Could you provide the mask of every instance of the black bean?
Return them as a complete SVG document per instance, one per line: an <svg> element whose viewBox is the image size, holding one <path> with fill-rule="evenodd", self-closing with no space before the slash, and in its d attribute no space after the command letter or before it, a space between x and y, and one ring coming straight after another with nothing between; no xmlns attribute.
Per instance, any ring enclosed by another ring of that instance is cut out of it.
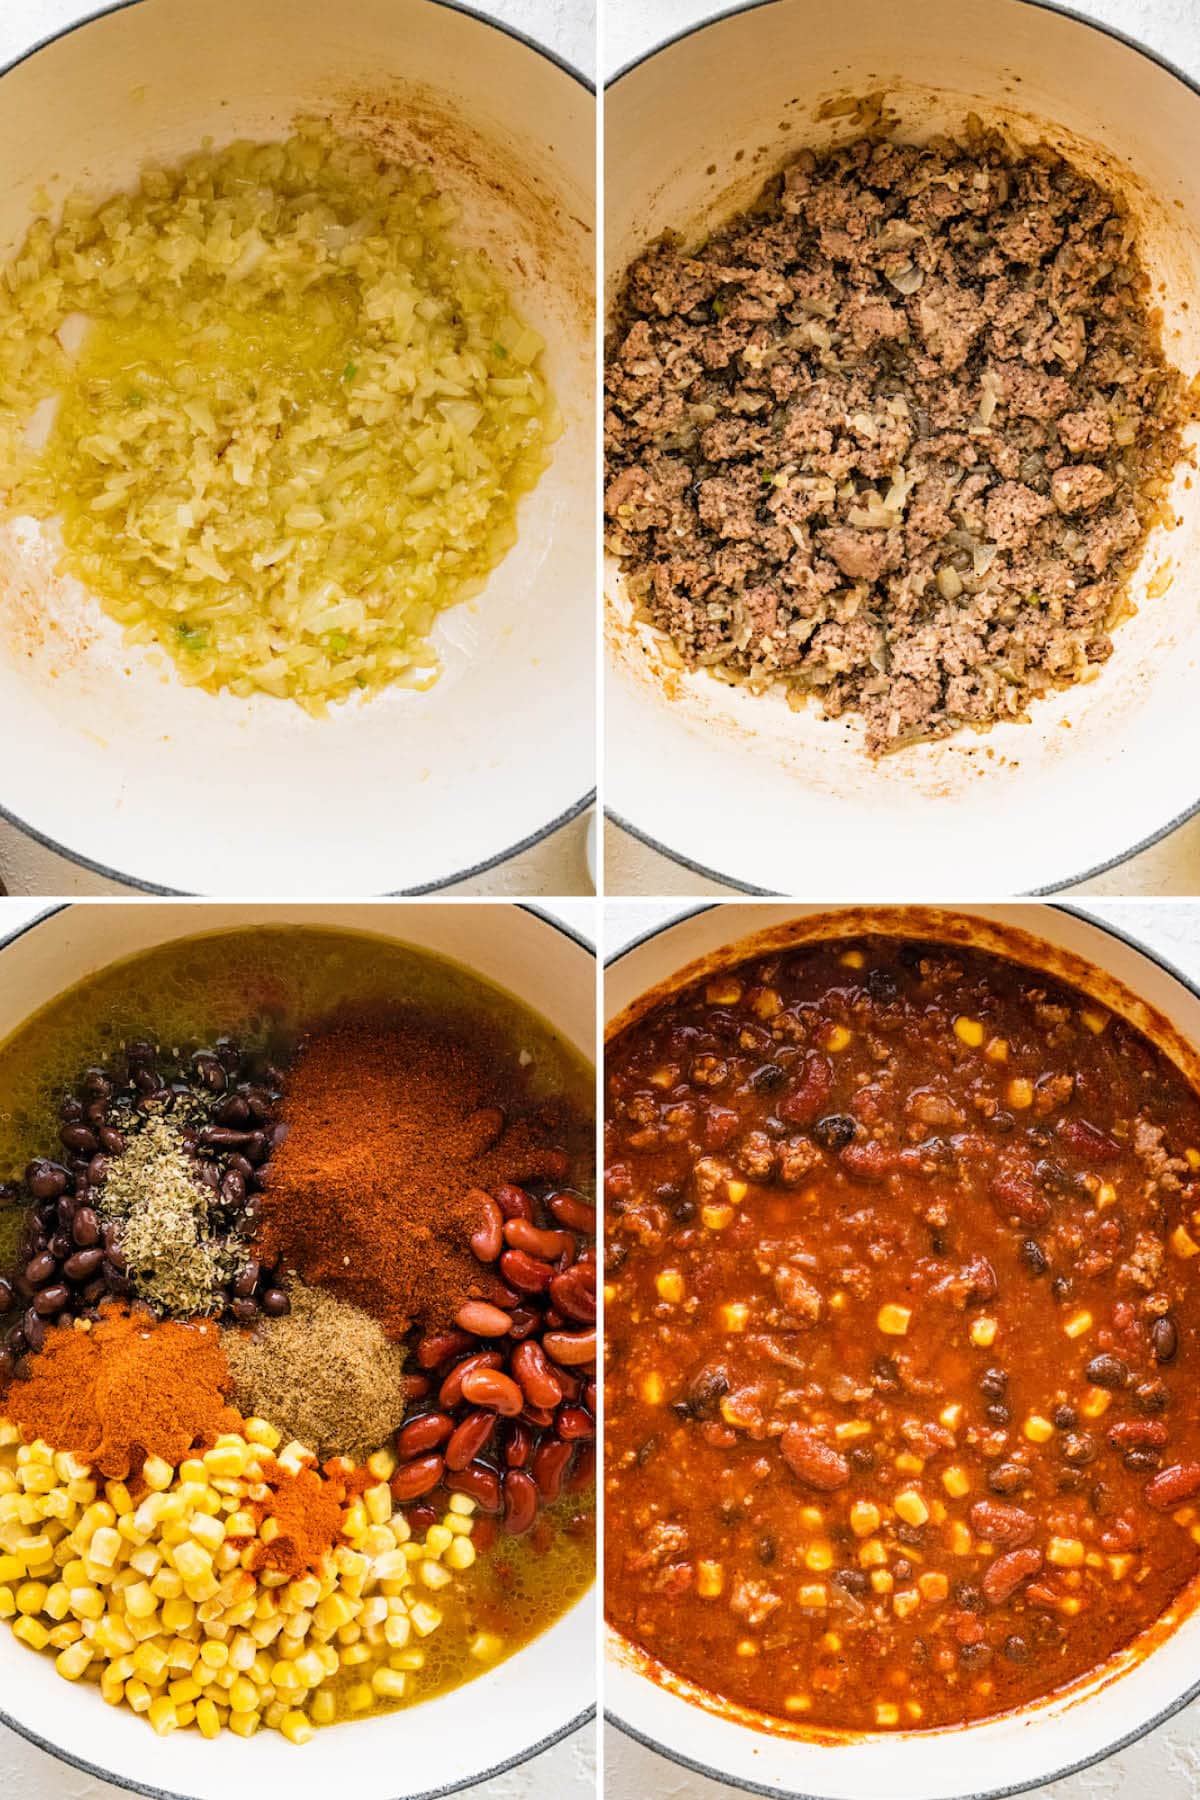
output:
<svg viewBox="0 0 1200 1800"><path fill-rule="evenodd" d="M89 1103L84 1112L84 1119L95 1131L106 1123L107 1105L104 1100L96 1100Z"/></svg>
<svg viewBox="0 0 1200 1800"><path fill-rule="evenodd" d="M243 1179L249 1182L253 1174L253 1169L248 1160L239 1153L234 1153L227 1158L227 1168L235 1171L242 1175Z"/></svg>
<svg viewBox="0 0 1200 1800"><path fill-rule="evenodd" d="M870 1586L868 1574L860 1569L851 1567L837 1570L832 1575L833 1583L847 1593L859 1598L865 1597L869 1591Z"/></svg>
<svg viewBox="0 0 1200 1800"><path fill-rule="evenodd" d="M1073 1493L1082 1491L1087 1478L1081 1469L1070 1468L1059 1472L1056 1482L1057 1491L1067 1493Z"/></svg>
<svg viewBox="0 0 1200 1800"><path fill-rule="evenodd" d="M1128 1450L1125 1454L1123 1460L1126 1468L1135 1473L1147 1473L1155 1471L1161 1467L1162 1459L1159 1453L1151 1449L1138 1448Z"/></svg>
<svg viewBox="0 0 1200 1800"><path fill-rule="evenodd" d="M786 1082L787 1077L786 1070L777 1063L766 1063L753 1071L748 1078L748 1084L754 1092L768 1092L775 1091Z"/></svg>
<svg viewBox="0 0 1200 1800"><path fill-rule="evenodd" d="M219 1165L214 1161L205 1159L198 1164L197 1173L200 1180L207 1186L215 1191L219 1191L221 1185L222 1177Z"/></svg>
<svg viewBox="0 0 1200 1800"><path fill-rule="evenodd" d="M877 1453L868 1446L859 1444L852 1447L848 1454L848 1459L852 1468L858 1473L863 1474L870 1473L875 1469L877 1462Z"/></svg>
<svg viewBox="0 0 1200 1800"><path fill-rule="evenodd" d="M218 1125L208 1125L203 1128L199 1135L199 1142L204 1148L240 1152L246 1151L251 1139L255 1134Z"/></svg>
<svg viewBox="0 0 1200 1800"><path fill-rule="evenodd" d="M4 1385L12 1377L15 1361L13 1354L7 1347L0 1347L0 1386Z"/></svg>
<svg viewBox="0 0 1200 1800"><path fill-rule="evenodd" d="M1006 1659L1016 1664L1024 1664L1030 1660L1031 1652L1028 1643L1021 1635L1013 1633L1004 1640L1002 1647L1002 1652Z"/></svg>
<svg viewBox="0 0 1200 1800"><path fill-rule="evenodd" d="M70 1180L68 1172L61 1164L44 1159L39 1159L30 1163L25 1172L25 1183L31 1195L36 1199L56 1198L67 1190Z"/></svg>
<svg viewBox="0 0 1200 1800"><path fill-rule="evenodd" d="M986 1610L987 1603L981 1588L976 1584L967 1580L959 1580L953 1584L953 1596L957 1605L964 1610L978 1613Z"/></svg>
<svg viewBox="0 0 1200 1800"><path fill-rule="evenodd" d="M60 1142L68 1149L83 1157L91 1158L99 1148L98 1140L92 1130L82 1124L74 1124L63 1127L59 1134Z"/></svg>
<svg viewBox="0 0 1200 1800"><path fill-rule="evenodd" d="M127 1269L127 1260L124 1253L116 1243L106 1245L106 1266L118 1273L125 1273Z"/></svg>
<svg viewBox="0 0 1200 1800"><path fill-rule="evenodd" d="M913 1564L907 1558L897 1557L892 1564L892 1571L896 1579L902 1582L907 1581L913 1574Z"/></svg>
<svg viewBox="0 0 1200 1800"><path fill-rule="evenodd" d="M79 1250L65 1260L62 1271L68 1280L78 1282L90 1281L102 1265L104 1254L103 1249L97 1246Z"/></svg>
<svg viewBox="0 0 1200 1800"><path fill-rule="evenodd" d="M60 1120L65 1124L72 1124L80 1122L84 1116L84 1108L82 1102L74 1096L68 1096L60 1103L59 1114Z"/></svg>
<svg viewBox="0 0 1200 1800"><path fill-rule="evenodd" d="M1060 1275L1055 1277L1051 1283L1051 1293L1055 1300L1062 1302L1069 1298L1073 1290L1073 1283L1069 1277Z"/></svg>
<svg viewBox="0 0 1200 1800"><path fill-rule="evenodd" d="M158 1093L162 1085L157 1071L148 1066L140 1066L132 1072L133 1085L143 1097Z"/></svg>
<svg viewBox="0 0 1200 1800"><path fill-rule="evenodd" d="M990 1470L987 1479L989 1488L995 1493L1006 1494L1015 1492L1024 1486L1028 1478L1028 1471L1023 1465L1016 1463L1001 1463Z"/></svg>
<svg viewBox="0 0 1200 1800"><path fill-rule="evenodd" d="M35 1288L42 1286L54 1276L57 1270L57 1260L48 1250L42 1250L27 1263L24 1272L26 1280Z"/></svg>
<svg viewBox="0 0 1200 1800"><path fill-rule="evenodd" d="M82 1091L97 1099L106 1100L112 1096L113 1084L106 1071L98 1067L93 1067L86 1070L81 1083Z"/></svg>
<svg viewBox="0 0 1200 1800"><path fill-rule="evenodd" d="M230 1309L235 1319L239 1322L245 1324L251 1324L258 1318L259 1310L257 1305L253 1299L242 1297L232 1300Z"/></svg>
<svg viewBox="0 0 1200 1800"><path fill-rule="evenodd" d="M963 1667L972 1670L985 1668L991 1662L993 1653L991 1647L983 1642L961 1645L958 1652L958 1660Z"/></svg>
<svg viewBox="0 0 1200 1800"><path fill-rule="evenodd" d="M671 1209L672 1218L678 1223L687 1224L695 1218L697 1210L695 1202L687 1198L683 1198L676 1201Z"/></svg>
<svg viewBox="0 0 1200 1800"><path fill-rule="evenodd" d="M47 1252L60 1262L71 1253L72 1243L69 1235L60 1231L54 1234L49 1240L47 1246Z"/></svg>
<svg viewBox="0 0 1200 1800"><path fill-rule="evenodd" d="M102 1149L110 1156L120 1155L125 1150L125 1139L121 1132L110 1126L104 1126L97 1133Z"/></svg>
<svg viewBox="0 0 1200 1800"><path fill-rule="evenodd" d="M1096 1442L1085 1432L1071 1432L1063 1440L1061 1447L1063 1457L1071 1464L1082 1467L1094 1461L1097 1451Z"/></svg>
<svg viewBox="0 0 1200 1800"><path fill-rule="evenodd" d="M1174 1320L1167 1314L1155 1320L1151 1333L1154 1355L1157 1362L1166 1363L1173 1361L1178 1351L1178 1332Z"/></svg>
<svg viewBox="0 0 1200 1800"><path fill-rule="evenodd" d="M32 1306L22 1317L22 1332L28 1347L35 1352L40 1351L44 1344L47 1327L45 1322Z"/></svg>
<svg viewBox="0 0 1200 1800"><path fill-rule="evenodd" d="M925 1527L912 1525L902 1521L895 1526L896 1535L899 1541L911 1548L919 1548L924 1544L926 1536Z"/></svg>
<svg viewBox="0 0 1200 1800"><path fill-rule="evenodd" d="M214 1112L214 1118L217 1124L223 1127L243 1128L251 1122L251 1109L245 1095L236 1093L227 1097Z"/></svg>
<svg viewBox="0 0 1200 1800"><path fill-rule="evenodd" d="M59 1282L42 1289L34 1299L34 1309L40 1317L52 1318L64 1309L70 1297L69 1290L64 1283Z"/></svg>
<svg viewBox="0 0 1200 1800"><path fill-rule="evenodd" d="M239 1206L246 1196L245 1178L236 1170L227 1168L221 1178L220 1185L220 1193L223 1203L231 1207Z"/></svg>
<svg viewBox="0 0 1200 1800"><path fill-rule="evenodd" d="M892 1392L899 1391L901 1384L899 1369L895 1360L889 1357L880 1357L875 1360L872 1371L872 1380L875 1387L884 1392Z"/></svg>
<svg viewBox="0 0 1200 1800"><path fill-rule="evenodd" d="M1088 1497L1090 1509L1095 1513L1102 1516L1106 1514L1111 1510L1112 1496L1110 1488L1103 1482L1096 1482L1090 1491Z"/></svg>
<svg viewBox="0 0 1200 1800"><path fill-rule="evenodd" d="M768 1533L764 1533L758 1539L756 1545L756 1554L761 1565L768 1567L775 1562L777 1554L777 1547L774 1538Z"/></svg>
<svg viewBox="0 0 1200 1800"><path fill-rule="evenodd" d="M990 1423L999 1426L1007 1425L1011 1420L1011 1409L1005 1404L998 1402L991 1402L984 1408L985 1416Z"/></svg>
<svg viewBox="0 0 1200 1800"><path fill-rule="evenodd" d="M56 1204L56 1222L59 1230L71 1230L75 1214L78 1208L79 1202L73 1194L66 1194L59 1198Z"/></svg>
<svg viewBox="0 0 1200 1800"><path fill-rule="evenodd" d="M290 1300L286 1292L278 1288L267 1288L261 1297L261 1306L264 1313L269 1317L275 1318L284 1316L290 1312Z"/></svg>
<svg viewBox="0 0 1200 1800"><path fill-rule="evenodd" d="M839 1151L853 1142L857 1134L857 1125L854 1119L847 1115L838 1115L834 1114L818 1120L811 1129L811 1135L821 1147L831 1151Z"/></svg>
<svg viewBox="0 0 1200 1800"><path fill-rule="evenodd" d="M992 1399L1002 1399L1008 1388L1008 1377L1006 1372L998 1367L988 1367L979 1380L979 1387L983 1394Z"/></svg>
<svg viewBox="0 0 1200 1800"><path fill-rule="evenodd" d="M1078 1412L1073 1406L1064 1403L1055 1407L1052 1418L1052 1422L1058 1430L1073 1431L1078 1424Z"/></svg>
<svg viewBox="0 0 1200 1800"><path fill-rule="evenodd" d="M73 1242L83 1250L98 1243L101 1233L100 1222L96 1211L89 1206L81 1206L76 1210L71 1229Z"/></svg>
<svg viewBox="0 0 1200 1800"><path fill-rule="evenodd" d="M0 1277L0 1317L9 1312L12 1308L14 1300L14 1292L11 1284L5 1277Z"/></svg>
<svg viewBox="0 0 1200 1800"><path fill-rule="evenodd" d="M103 1274L97 1274L80 1293L80 1302L87 1307L96 1307L107 1291L107 1285Z"/></svg>
<svg viewBox="0 0 1200 1800"><path fill-rule="evenodd" d="M1132 1397L1136 1409L1144 1414L1155 1415L1167 1410L1170 1400L1169 1392L1162 1380L1150 1380L1136 1387Z"/></svg>
<svg viewBox="0 0 1200 1800"><path fill-rule="evenodd" d="M102 1266L103 1277L108 1290L116 1298L128 1297L132 1292L132 1283L124 1272L118 1270L106 1261Z"/></svg>
<svg viewBox="0 0 1200 1800"><path fill-rule="evenodd" d="M251 1134L245 1146L244 1152L252 1167L257 1167L267 1160L271 1147L267 1134L261 1131L257 1131Z"/></svg>
<svg viewBox="0 0 1200 1800"><path fill-rule="evenodd" d="M261 1264L255 1259L251 1258L238 1272L232 1283L232 1291L235 1296L243 1298L252 1297L261 1275Z"/></svg>
<svg viewBox="0 0 1200 1800"><path fill-rule="evenodd" d="M1085 1372L1087 1380L1094 1386L1114 1391L1126 1386L1129 1380L1129 1370L1126 1364L1115 1356L1105 1353L1093 1357L1086 1366Z"/></svg>

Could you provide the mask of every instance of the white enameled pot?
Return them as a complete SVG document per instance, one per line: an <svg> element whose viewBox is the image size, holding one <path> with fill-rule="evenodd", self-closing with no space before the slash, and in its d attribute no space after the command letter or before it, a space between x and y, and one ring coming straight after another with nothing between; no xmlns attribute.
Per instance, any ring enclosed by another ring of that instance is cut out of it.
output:
<svg viewBox="0 0 1200 1800"><path fill-rule="evenodd" d="M761 1794L817 1800L991 1800L1033 1788L1101 1759L1146 1733L1200 1693L1200 1615L1193 1592L1179 1602L1173 1630L1161 1622L1142 1644L1052 1701L989 1722L941 1732L871 1734L824 1743L795 1727L756 1728L751 1715L726 1708L677 1678L653 1679L643 1654L610 1628L606 1635L605 1705L611 1719L627 1733L689 1767ZM939 908L832 908L773 904L733 904L699 910L649 933L613 958L605 973L607 1034L639 1017L650 1005L713 969L796 942L874 931L970 944L999 952L1072 982L1142 1029L1200 1086L1200 989L1159 957L1111 927L1059 906L1019 904Z"/></svg>
<svg viewBox="0 0 1200 1800"><path fill-rule="evenodd" d="M48 1658L32 1653L0 1624L0 1721L77 1769L162 1800L257 1800L276 1795L302 1800L354 1795L354 1800L430 1800L522 1762L588 1721L595 1703L595 1600L591 1591L545 1633L471 1683L405 1711L329 1727L299 1750L269 1730L243 1741L226 1732L210 1743L189 1732L161 1740L134 1714L107 1706L93 1686L67 1687ZM595 963L590 947L547 918L514 904L189 905L119 903L68 906L52 911L0 944L0 1042L54 997L109 964L183 936L259 924L298 924L370 933L448 957L534 1010L585 1059L594 1055Z"/></svg>
<svg viewBox="0 0 1200 1800"><path fill-rule="evenodd" d="M0 530L0 809L52 847L108 876L162 891L280 895L406 893L458 880L530 843L582 809L594 780L594 97L583 78L519 36L446 0L130 0L64 33L0 73L0 261L28 230L35 195L104 194L132 185L145 162L182 157L202 142L284 137L298 114L317 115L401 158L426 163L462 207L461 237L490 253L522 312L547 340L545 367L566 425L550 467L519 509L519 539L478 598L443 615L436 630L445 672L428 694L396 690L314 721L290 702L215 696L180 684L163 660L123 648L120 630L76 584L56 576L47 538L32 524Z"/></svg>
<svg viewBox="0 0 1200 1800"><path fill-rule="evenodd" d="M607 801L618 820L678 860L751 891L907 897L1040 891L1081 879L1159 837L1200 805L1200 712L1194 704L1200 636L1195 590L1200 540L1200 485L1182 469L1171 495L1179 526L1154 532L1132 584L1138 613L1114 634L1114 653L1096 680L1034 705L1030 722L906 749L873 764L863 753L858 723L789 711L781 693L762 697L663 666L653 633L634 622L615 568L608 575ZM801 148L845 141L858 128L827 110L837 99L882 91L904 140L960 129L971 111L1026 145L1046 141L1124 197L1136 219L1170 358L1191 378L1200 368L1200 91L1143 47L1036 0L764 0L673 40L617 76L606 93L606 259L610 304L630 259L668 228L694 241L754 198L768 177Z"/></svg>

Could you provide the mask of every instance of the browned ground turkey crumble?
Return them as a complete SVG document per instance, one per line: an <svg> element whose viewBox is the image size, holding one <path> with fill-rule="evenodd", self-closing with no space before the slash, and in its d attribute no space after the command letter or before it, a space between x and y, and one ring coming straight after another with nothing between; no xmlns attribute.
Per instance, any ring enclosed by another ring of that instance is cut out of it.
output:
<svg viewBox="0 0 1200 1800"><path fill-rule="evenodd" d="M669 634L685 663L758 685L785 680L793 704L815 694L827 716L861 712L871 752L1027 714L1030 698L1076 681L1112 653L1109 632L1128 607L1123 589L1161 505L1191 408L1183 378L1166 362L1130 222L1112 195L1048 150L1016 158L1005 140L971 126L964 144L902 145L865 137L820 157L807 151L781 173L754 210L735 219L695 253L667 238L629 268L607 357L607 538L641 614Z"/></svg>

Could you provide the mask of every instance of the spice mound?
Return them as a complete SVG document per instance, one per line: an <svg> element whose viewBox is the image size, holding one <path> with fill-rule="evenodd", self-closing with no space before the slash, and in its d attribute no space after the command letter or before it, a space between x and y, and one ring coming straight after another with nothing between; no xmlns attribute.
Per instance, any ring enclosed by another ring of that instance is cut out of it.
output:
<svg viewBox="0 0 1200 1800"><path fill-rule="evenodd" d="M234 1397L244 1413L270 1418L286 1433L313 1448L322 1462L339 1455L359 1464L385 1442L403 1418L407 1397L403 1374L405 1354L368 1315L328 1291L295 1282L290 1289L291 1309L287 1316L261 1324L253 1333L230 1325L221 1332L222 1342L234 1382Z"/></svg>
<svg viewBox="0 0 1200 1800"><path fill-rule="evenodd" d="M2 1404L27 1438L65 1446L109 1477L120 1480L139 1472L149 1456L175 1465L197 1446L205 1447L240 1424L239 1416L226 1402L233 1381L213 1322L157 1322L144 1311L108 1303L94 1325L59 1325L48 1333L41 1353L30 1360L28 1380L12 1380Z"/></svg>
<svg viewBox="0 0 1200 1800"><path fill-rule="evenodd" d="M312 1040L291 1073L282 1116L288 1132L267 1169L258 1252L268 1261L281 1262L306 1281L324 1286L381 1322L390 1337L400 1337L413 1321L446 1325L467 1299L495 1300L503 1295L497 1280L483 1270L469 1243L485 1217L474 1191L542 1175L559 1179L565 1172L563 1153L542 1147L529 1120L508 1120L496 1099L491 1061L481 1048L412 1014L389 1030L340 1027Z"/></svg>

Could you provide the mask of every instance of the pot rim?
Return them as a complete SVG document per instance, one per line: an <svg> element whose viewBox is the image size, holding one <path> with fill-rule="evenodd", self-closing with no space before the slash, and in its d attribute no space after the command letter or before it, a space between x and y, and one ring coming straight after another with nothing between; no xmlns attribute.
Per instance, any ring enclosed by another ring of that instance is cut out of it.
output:
<svg viewBox="0 0 1200 1800"><path fill-rule="evenodd" d="M519 841L481 861L418 886L384 891L384 897L413 897L434 893L463 881L474 879L537 845L581 815L597 798L594 786L563 811ZM142 893L165 897L190 897L190 891L176 889L146 880L81 853L30 824L0 801L0 817L43 847L81 868ZM506 21L484 14L462 0L421 0L422 4L435 5L491 28L534 52L569 77L595 98L597 91L595 82L583 71L552 49ZM101 20L145 3L149 0L114 0L37 40L0 67L0 80L46 49Z"/></svg>
<svg viewBox="0 0 1200 1800"><path fill-rule="evenodd" d="M125 1791L147 1796L151 1800L194 1800L193 1796L181 1791L143 1783L80 1756L47 1739L23 1724L0 1705L0 1725L8 1728L36 1748L84 1774L104 1780ZM395 1796L393 1800L439 1800L479 1783L490 1781L526 1763L583 1728L596 1717L597 1706L594 1701L562 1725L517 1754L463 1780L421 1791L417 1794ZM29 919L0 936L0 953L54 918L88 901L59 901L45 907ZM570 924L555 918L538 905L515 901L510 904L566 937L597 961L597 948ZM270 906L272 902L246 901L246 906ZM139 4L142 0L120 0L121 6ZM182 918L194 909L179 909ZM446 0L431 0L436 4L444 4Z"/></svg>
<svg viewBox="0 0 1200 1800"><path fill-rule="evenodd" d="M1109 38L1148 60L1179 81L1188 90L1200 99L1200 81L1151 46L1106 21L1085 16L1060 0L1007 0L1043 12L1055 14ZM1110 871L1157 844L1200 813L1200 794L1182 811L1131 846L1081 871L1026 891L1032 897L1053 894ZM784 3L788 0L743 0L661 40L620 67L603 85L606 96L625 78L653 58L713 26L740 15ZM772 896L778 891L759 887L701 863L668 847L607 806L605 815L622 830L661 855L702 878L718 881L742 894L761 897Z"/></svg>
<svg viewBox="0 0 1200 1800"><path fill-rule="evenodd" d="M961 1800L1007 1800L1091 1768L1149 1735L1200 1696L1200 1677L1141 1725L1096 1751L1025 1782L962 1792ZM606 1706L604 1719L632 1740L686 1769L752 1794L768 1796L772 1800L828 1800L828 1796L765 1785L737 1774L713 1768L657 1741ZM1200 1001L1200 984L1167 957L1108 918L1077 905L1054 901L1041 910L1057 912L1096 928L1141 955ZM648 928L606 959L603 966L606 971L649 942L693 918L721 907L721 901L705 901L683 909L659 924ZM811 904L815 910L837 912L837 903L796 901L796 905ZM953 903L946 910L970 914L972 901ZM777 0L751 0L751 5L774 4ZM605 1630L627 1642L606 1622ZM1023 3L1040 4L1042 0L1023 0ZM903 903L894 903L896 910L903 910Z"/></svg>

